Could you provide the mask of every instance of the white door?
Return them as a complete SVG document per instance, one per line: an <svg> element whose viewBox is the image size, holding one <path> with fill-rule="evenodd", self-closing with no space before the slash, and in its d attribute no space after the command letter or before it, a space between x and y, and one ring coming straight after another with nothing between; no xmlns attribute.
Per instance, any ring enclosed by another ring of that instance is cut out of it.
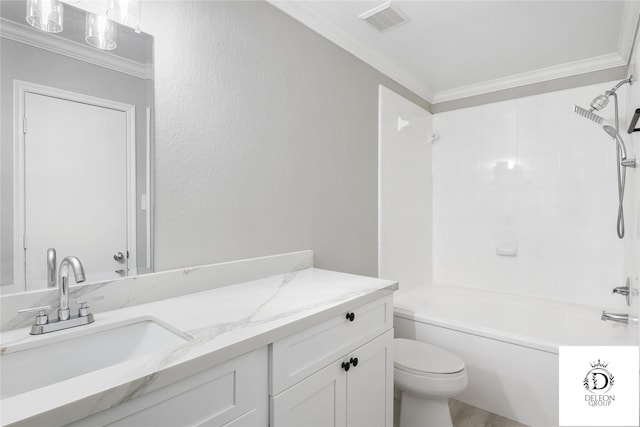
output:
<svg viewBox="0 0 640 427"><path fill-rule="evenodd" d="M24 110L26 121L24 140L24 184L25 274L27 290L46 287L46 250L51 247L56 249L59 263L63 257L73 255L82 261L88 281L103 280L120 277L127 272L127 117L126 112L39 94L24 92ZM120 262L113 258L119 251L125 256Z"/></svg>
<svg viewBox="0 0 640 427"><path fill-rule="evenodd" d="M335 362L274 397L272 407L272 421L271 425L281 427L344 427L346 420L346 406L345 397L346 373L340 366L341 362Z"/></svg>
<svg viewBox="0 0 640 427"><path fill-rule="evenodd" d="M347 374L347 427L363 427L378 426L393 427L393 331L391 330L359 348L348 356L348 360L357 360L357 364L353 364Z"/></svg>

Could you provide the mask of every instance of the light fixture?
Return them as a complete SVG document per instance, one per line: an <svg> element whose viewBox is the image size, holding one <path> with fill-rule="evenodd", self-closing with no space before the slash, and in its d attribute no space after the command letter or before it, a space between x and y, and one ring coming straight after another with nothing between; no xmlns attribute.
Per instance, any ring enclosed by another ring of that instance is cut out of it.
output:
<svg viewBox="0 0 640 427"><path fill-rule="evenodd" d="M85 41L92 46L102 50L113 50L117 47L116 40L116 24L105 16L101 16L90 13L87 13L86 20L86 24Z"/></svg>
<svg viewBox="0 0 640 427"><path fill-rule="evenodd" d="M33 27L42 31L53 33L58 33L63 31L63 4L58 0L28 0L27 2L26 21Z"/></svg>
<svg viewBox="0 0 640 427"><path fill-rule="evenodd" d="M121 24L135 29L136 32L140 32L141 2L140 0L109 0L109 6L106 13L109 18Z"/></svg>

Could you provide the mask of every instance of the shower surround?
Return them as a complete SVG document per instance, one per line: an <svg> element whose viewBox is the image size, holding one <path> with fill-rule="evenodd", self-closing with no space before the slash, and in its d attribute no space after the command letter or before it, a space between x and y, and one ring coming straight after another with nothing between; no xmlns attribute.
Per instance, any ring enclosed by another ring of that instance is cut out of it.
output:
<svg viewBox="0 0 640 427"><path fill-rule="evenodd" d="M610 293L612 288L623 283L625 278L625 243L616 236L617 199L616 174L616 146L597 124L588 121L572 112L572 104L588 104L595 94L602 93L618 82L604 83L436 114L434 118L434 132L441 137L433 146L434 214L433 281L514 293L620 310L625 309L624 299ZM628 238L637 240L637 211L633 209L636 197L634 183L629 182L625 204ZM635 86L620 88L620 128L626 130L630 116L627 91L638 90ZM613 106L599 112L609 125L613 122ZM636 170L628 170L628 181L635 181ZM499 256L498 251L518 256ZM628 142L630 137L625 132L623 136Z"/></svg>

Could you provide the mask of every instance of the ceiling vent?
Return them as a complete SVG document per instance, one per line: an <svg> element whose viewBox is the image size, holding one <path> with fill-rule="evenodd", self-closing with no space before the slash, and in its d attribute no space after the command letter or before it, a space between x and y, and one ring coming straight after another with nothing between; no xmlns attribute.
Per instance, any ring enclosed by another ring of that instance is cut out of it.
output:
<svg viewBox="0 0 640 427"><path fill-rule="evenodd" d="M359 15L359 18L367 22L379 31L384 32L408 22L408 19L396 6L392 7L390 0L380 5Z"/></svg>

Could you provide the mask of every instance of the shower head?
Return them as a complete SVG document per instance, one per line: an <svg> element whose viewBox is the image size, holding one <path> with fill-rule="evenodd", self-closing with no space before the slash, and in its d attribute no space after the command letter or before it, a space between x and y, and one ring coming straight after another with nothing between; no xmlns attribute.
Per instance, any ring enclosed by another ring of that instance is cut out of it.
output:
<svg viewBox="0 0 640 427"><path fill-rule="evenodd" d="M608 125L604 125L603 128L608 135L615 139L619 149L621 158L622 161L626 160L627 156L626 147L618 131L613 127Z"/></svg>
<svg viewBox="0 0 640 427"><path fill-rule="evenodd" d="M574 112L600 125L601 125L604 120L602 117L590 111L576 105L574 105Z"/></svg>
<svg viewBox="0 0 640 427"><path fill-rule="evenodd" d="M605 93L607 94L602 94L593 99L591 103L590 104L592 110L590 111L599 111L606 107L609 101L609 92Z"/></svg>
<svg viewBox="0 0 640 427"><path fill-rule="evenodd" d="M600 111L608 105L610 96L615 94L618 89L625 84L631 85L633 76L631 76L627 79L623 80L616 84L613 88L598 96L594 98L590 104L591 108L591 111Z"/></svg>
<svg viewBox="0 0 640 427"><path fill-rule="evenodd" d="M613 127L608 125L604 125L603 128L607 134L613 138L617 138L618 134L618 131L614 128Z"/></svg>
<svg viewBox="0 0 640 427"><path fill-rule="evenodd" d="M574 112L601 125L603 121L603 118L593 113L595 111L599 111L603 109L608 105L610 96L616 96L615 93L619 88L625 84L631 85L633 76L628 77L630 78L621 81L615 85L612 89L607 91L603 94L599 95L592 100L590 104L591 109L587 110L578 106L574 105ZM616 104L616 127L617 125L617 102Z"/></svg>

